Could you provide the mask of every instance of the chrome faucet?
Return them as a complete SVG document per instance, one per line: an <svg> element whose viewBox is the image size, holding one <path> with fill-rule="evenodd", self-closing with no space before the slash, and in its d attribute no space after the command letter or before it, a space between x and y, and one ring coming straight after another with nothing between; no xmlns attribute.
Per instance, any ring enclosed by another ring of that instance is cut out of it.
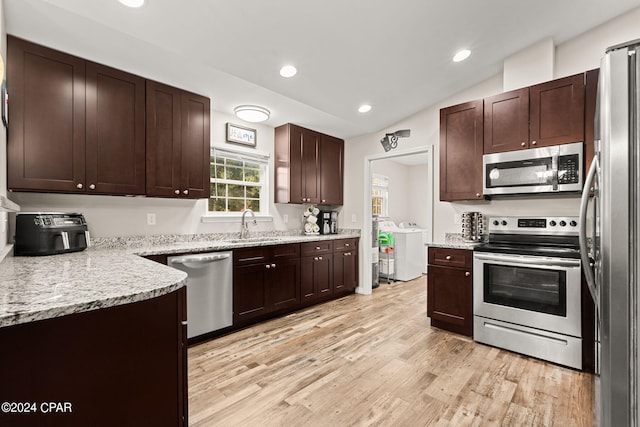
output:
<svg viewBox="0 0 640 427"><path fill-rule="evenodd" d="M247 237L248 231L248 225L245 220L246 213L250 213L253 218L253 221L254 225L257 225L257 221L254 212L250 209L245 209L242 214L241 223L241 229L240 238L242 239Z"/></svg>

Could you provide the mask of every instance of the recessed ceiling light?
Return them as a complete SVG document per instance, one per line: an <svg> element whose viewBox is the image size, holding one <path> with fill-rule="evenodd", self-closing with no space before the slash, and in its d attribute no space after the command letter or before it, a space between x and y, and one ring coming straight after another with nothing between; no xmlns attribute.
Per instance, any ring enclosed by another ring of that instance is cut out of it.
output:
<svg viewBox="0 0 640 427"><path fill-rule="evenodd" d="M263 107L255 105L242 105L235 107L234 112L237 117L245 121L254 123L261 122L267 120L270 116L270 111Z"/></svg>
<svg viewBox="0 0 640 427"><path fill-rule="evenodd" d="M145 1L146 0L119 0L119 2L126 6L133 8L138 8L144 5Z"/></svg>
<svg viewBox="0 0 640 427"><path fill-rule="evenodd" d="M296 67L292 65L286 65L281 68L280 73L281 76L287 78L292 77L296 75L297 71Z"/></svg>
<svg viewBox="0 0 640 427"><path fill-rule="evenodd" d="M455 62L460 62L466 59L470 56L471 52L470 50L464 49L462 50L461 50L454 55L453 60Z"/></svg>
<svg viewBox="0 0 640 427"><path fill-rule="evenodd" d="M368 104L362 104L358 109L359 112L361 113L365 113L369 112L372 108L372 106Z"/></svg>

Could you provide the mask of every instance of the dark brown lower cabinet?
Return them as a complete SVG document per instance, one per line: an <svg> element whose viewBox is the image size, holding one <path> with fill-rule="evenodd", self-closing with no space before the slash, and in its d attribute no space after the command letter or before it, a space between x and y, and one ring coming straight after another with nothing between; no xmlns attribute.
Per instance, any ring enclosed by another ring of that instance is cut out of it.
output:
<svg viewBox="0 0 640 427"><path fill-rule="evenodd" d="M331 254L328 255L308 256L301 259L301 297L303 303L310 302L327 297L333 294L332 279L332 257Z"/></svg>
<svg viewBox="0 0 640 427"><path fill-rule="evenodd" d="M472 337L473 333L473 308L472 304L473 292L472 257L472 251L468 250L440 248L429 248L427 314L431 319L431 325L442 329ZM453 267L450 265L459 265L460 262L462 267Z"/></svg>
<svg viewBox="0 0 640 427"><path fill-rule="evenodd" d="M139 426L143 425L164 426L187 426L187 374L186 327L182 321L186 320L185 287L170 294L143 301L18 325L0 328L0 402L6 402L17 411L0 411L0 426Z"/></svg>
<svg viewBox="0 0 640 427"><path fill-rule="evenodd" d="M354 291L358 284L358 239L342 239L334 242L333 267L333 283L334 293Z"/></svg>

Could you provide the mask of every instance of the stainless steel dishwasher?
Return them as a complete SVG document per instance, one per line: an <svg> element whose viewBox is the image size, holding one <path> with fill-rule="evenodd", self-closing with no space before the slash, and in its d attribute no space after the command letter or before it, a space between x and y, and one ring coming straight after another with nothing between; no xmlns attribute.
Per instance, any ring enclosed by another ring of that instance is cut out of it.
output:
<svg viewBox="0 0 640 427"><path fill-rule="evenodd" d="M233 284L232 251L228 251L168 257L168 266L184 271L188 274L187 283L187 337L191 338L221 329L232 325L233 317Z"/></svg>

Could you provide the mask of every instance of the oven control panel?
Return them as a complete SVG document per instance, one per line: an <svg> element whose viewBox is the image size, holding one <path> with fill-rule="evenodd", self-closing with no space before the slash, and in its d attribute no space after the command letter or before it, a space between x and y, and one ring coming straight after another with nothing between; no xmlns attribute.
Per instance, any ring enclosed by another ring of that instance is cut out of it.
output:
<svg viewBox="0 0 640 427"><path fill-rule="evenodd" d="M556 234L569 235L577 234L579 229L578 225L579 217L535 217L490 217L488 223L490 233L507 234L543 234L548 235Z"/></svg>

